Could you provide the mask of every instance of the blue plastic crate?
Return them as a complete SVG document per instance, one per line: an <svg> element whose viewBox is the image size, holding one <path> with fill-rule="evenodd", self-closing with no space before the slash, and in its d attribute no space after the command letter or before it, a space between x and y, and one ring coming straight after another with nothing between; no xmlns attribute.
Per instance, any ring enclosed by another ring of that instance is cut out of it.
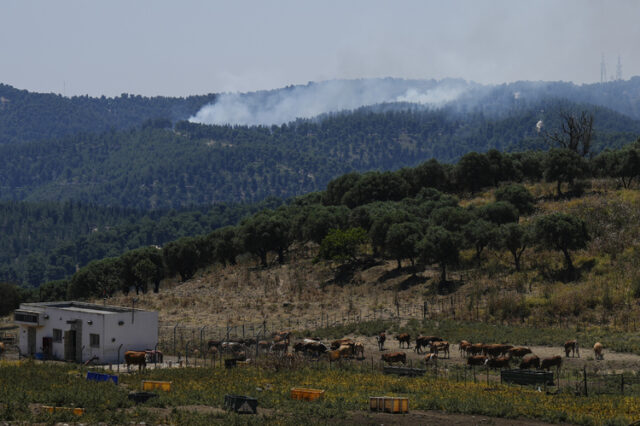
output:
<svg viewBox="0 0 640 426"><path fill-rule="evenodd" d="M87 372L87 374L86 379L89 380L101 382L103 381L107 381L112 380L117 386L118 382L118 376L101 373L93 372Z"/></svg>

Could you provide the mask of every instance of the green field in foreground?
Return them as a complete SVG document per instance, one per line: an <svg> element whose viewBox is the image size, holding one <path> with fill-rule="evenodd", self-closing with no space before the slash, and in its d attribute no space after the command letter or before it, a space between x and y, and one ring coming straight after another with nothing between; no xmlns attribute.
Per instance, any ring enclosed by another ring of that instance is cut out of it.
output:
<svg viewBox="0 0 640 426"><path fill-rule="evenodd" d="M407 378L383 375L364 366L330 367L325 363L293 369L276 367L276 363L260 367L252 366L228 370L221 368L189 368L157 370L119 376L121 384L86 382L85 373L73 365L0 362L0 420L7 421L52 423L79 420L70 413L51 414L38 412L39 404L86 408L81 422L92 423L96 422L119 423L133 422L189 424L232 423L260 423L297 424L314 422L321 423L347 421L350 412L368 410L368 396L407 396L413 410L439 410L455 413L475 414L511 418L521 417L556 422L567 422L583 424L626 424L640 417L640 397L602 395L586 397L565 393L552 395L525 388L458 381L450 377L450 381L432 377ZM258 416L240 416L212 410L188 411L187 406L222 407L225 394L239 394L258 398L260 408L268 409ZM172 390L136 407L127 397L128 392L141 389L143 379L172 381ZM289 397L291 387L307 387L326 390L325 400L314 402L293 401Z"/></svg>

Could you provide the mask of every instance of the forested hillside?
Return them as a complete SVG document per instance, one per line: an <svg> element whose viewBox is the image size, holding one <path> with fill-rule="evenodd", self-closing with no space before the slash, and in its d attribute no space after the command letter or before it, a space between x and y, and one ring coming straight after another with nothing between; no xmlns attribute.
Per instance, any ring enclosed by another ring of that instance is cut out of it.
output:
<svg viewBox="0 0 640 426"><path fill-rule="evenodd" d="M175 208L220 202L255 201L271 196L286 198L323 188L332 178L352 171L391 170L416 165L430 158L453 163L469 151L484 152L490 149L508 151L548 147L535 126L542 119L548 129L559 126L558 111L590 109L595 117L596 136L591 151L596 153L606 146L615 147L634 139L640 132L640 123L610 110L558 101L547 101L499 118L491 118L481 113L462 113L447 109L374 112L367 108L355 112L330 115L320 120L301 120L280 126L209 126L179 121L174 130L148 126L122 131L111 131L98 134L83 134L52 140L0 146L0 199L35 201L72 199L103 205L120 206L145 210Z"/></svg>
<svg viewBox="0 0 640 426"><path fill-rule="evenodd" d="M146 97L124 94L115 98L97 98L85 96L64 97L56 94L35 93L17 89L0 83L0 144L14 144L29 141L57 138L83 132L97 133L113 129L120 130L139 125L148 120L162 119L172 121L184 120L194 114L204 105L215 100L215 95L192 96L185 98L157 97Z"/></svg>
<svg viewBox="0 0 640 426"><path fill-rule="evenodd" d="M242 220L238 225L225 227L197 237L185 237L158 247L146 247L126 252L121 256L94 261L73 275L72 279L49 283L29 296L35 298L80 298L110 296L119 291L147 291L151 284L157 292L163 278L179 276L182 281L191 279L198 269L217 264L228 265L253 256L264 268L275 262L286 263L292 250L303 247L315 249L318 259L332 260L346 267L336 269L336 280L349 279L349 269L366 258L395 260L399 270L408 260L413 267L417 262L428 268L437 264L439 292L454 291L446 272L459 266L462 252L467 251L467 266L493 262L482 255L488 250L500 255L502 273L512 274L526 267L545 281L572 281L580 278L582 271L574 253L591 246L597 254L613 262L636 254L626 253L638 238L637 213L637 187L640 176L640 140L616 151L607 151L589 160L570 149L553 148L549 151L505 154L493 149L485 154L468 153L455 165L443 165L434 160L395 172L349 173L331 181L325 190L299 197L280 207L264 209ZM599 191L592 191L590 179L605 179L609 188L623 187L627 190L610 200L615 209L608 208ZM565 206L560 210L538 213L539 204L547 199ZM546 253L525 264L522 255L533 248ZM584 205L566 201L589 192L593 199ZM527 187L539 186L545 180L544 197L536 197ZM491 200L483 196L470 203L469 194L479 194L489 189Z"/></svg>
<svg viewBox="0 0 640 426"><path fill-rule="evenodd" d="M186 210L161 210L149 211L82 204L74 201L33 203L25 202L0 202L0 282L20 283L29 286L38 286L45 282L66 278L93 260L117 256L128 250L151 245L159 246L182 237L204 234L226 225L234 225L246 215L267 208L275 208L282 204L281 200L270 198L255 204L224 203L211 206L202 206Z"/></svg>

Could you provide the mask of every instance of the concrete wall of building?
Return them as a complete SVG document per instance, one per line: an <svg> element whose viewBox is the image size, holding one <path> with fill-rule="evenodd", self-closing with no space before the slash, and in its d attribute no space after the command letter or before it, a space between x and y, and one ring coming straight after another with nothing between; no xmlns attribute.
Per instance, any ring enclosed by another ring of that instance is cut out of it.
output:
<svg viewBox="0 0 640 426"><path fill-rule="evenodd" d="M134 310L133 321L131 312L89 312L30 305L23 308L27 310L40 312L39 323L36 329L36 352L43 352L43 337L54 337L54 329L61 330L62 340L52 342L52 356L56 359L65 359L65 331L75 328L81 330L80 346L78 350L82 357L79 361L83 362L95 356L99 358L99 363L114 363L118 361L118 348L122 345L119 354L120 362L123 362L123 353L128 350L138 350L153 349L158 341L158 312ZM19 323L19 345L21 353L28 354L28 330L31 326ZM91 334L99 335L99 345L91 346ZM75 321L81 324L74 326L68 321Z"/></svg>

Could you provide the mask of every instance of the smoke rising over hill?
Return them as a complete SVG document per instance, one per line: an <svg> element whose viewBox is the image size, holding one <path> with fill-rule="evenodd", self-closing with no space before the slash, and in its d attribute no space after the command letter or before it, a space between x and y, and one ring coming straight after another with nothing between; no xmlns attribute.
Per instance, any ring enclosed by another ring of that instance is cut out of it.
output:
<svg viewBox="0 0 640 426"><path fill-rule="evenodd" d="M282 89L241 94L223 94L213 103L202 108L190 121L206 124L268 125L285 123L300 118L309 118L335 111L351 110L364 106L386 103L403 102L438 107L455 100L462 94L468 91L473 85L461 80L405 80L389 79L335 80L318 83L312 83L302 86L290 86Z"/></svg>

